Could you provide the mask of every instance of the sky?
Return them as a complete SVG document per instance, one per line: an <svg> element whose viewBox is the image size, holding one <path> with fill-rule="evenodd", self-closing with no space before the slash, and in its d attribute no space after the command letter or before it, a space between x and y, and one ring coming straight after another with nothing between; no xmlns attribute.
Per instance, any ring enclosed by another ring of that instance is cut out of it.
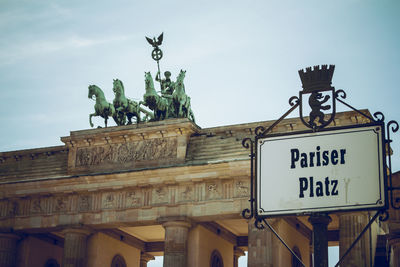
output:
<svg viewBox="0 0 400 267"><path fill-rule="evenodd" d="M369 109L371 113L378 111L384 112L386 122L400 119L398 78L400 61L400 0L343 0L333 1L317 0L291 1L287 0L235 1L114 1L0 0L0 151L7 151L61 145L60 137L67 136L73 131L90 128L88 117L93 111L94 101L88 99L88 85L95 84L103 90L109 102L113 101L112 82L117 78L123 81L127 97L137 101L142 99L144 92L144 71L150 71L154 76L157 70L156 62L150 57L152 48L145 40L145 36L154 37L164 31L164 41L161 47L165 55L160 62L161 71L171 70L173 80L181 69L186 70L185 89L190 97L197 124L202 128L277 119L290 108L288 101L291 96L297 96L302 87L297 71L306 67L323 64L335 64L333 87L347 91L346 102L358 109ZM393 134L393 171L400 171L400 133ZM348 107L338 104L338 111L347 111ZM104 122L98 118L93 120L96 127ZM297 109L290 117L300 116Z"/></svg>

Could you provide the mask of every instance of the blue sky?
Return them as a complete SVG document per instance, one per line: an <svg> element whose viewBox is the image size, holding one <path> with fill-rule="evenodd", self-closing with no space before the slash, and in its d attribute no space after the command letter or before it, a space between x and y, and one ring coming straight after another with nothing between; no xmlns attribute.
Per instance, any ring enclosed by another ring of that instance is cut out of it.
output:
<svg viewBox="0 0 400 267"><path fill-rule="evenodd" d="M202 128L224 125L276 119L289 108L288 99L302 89L297 70L319 64L336 64L333 86L347 92L347 102L359 109L368 108L371 112L382 111L388 120L400 120L398 77L400 61L400 1L393 0L283 1L113 1L58 1L42 0L30 1L0 0L0 126L0 151L4 151L57 145L61 145L60 137L69 135L69 131L89 129L88 114L93 112L94 101L87 99L88 85L95 84L102 88L108 100L113 102L112 81L116 78L123 80L127 97L140 100L144 93L144 71L151 71L154 77L157 68L150 56L151 48L143 36L157 36L164 31L164 57L160 63L161 71L170 70L174 79L181 68L187 70L185 81L186 92L191 96L197 124ZM399 134L394 134L393 171L400 171L400 141ZM100 119L94 119L96 126L102 124ZM347 109L339 104L339 111Z"/></svg>

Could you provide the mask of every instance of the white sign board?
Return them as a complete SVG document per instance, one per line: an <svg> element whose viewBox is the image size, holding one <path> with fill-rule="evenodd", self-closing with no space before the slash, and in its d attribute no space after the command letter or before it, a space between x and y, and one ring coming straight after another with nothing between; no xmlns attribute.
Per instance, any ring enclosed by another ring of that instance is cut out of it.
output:
<svg viewBox="0 0 400 267"><path fill-rule="evenodd" d="M378 209L385 206L385 177L383 167L382 128L380 124L372 126L362 126L318 132L269 137L257 139L257 208L258 216L265 216L299 214L305 214L313 212L324 212L345 210Z"/></svg>

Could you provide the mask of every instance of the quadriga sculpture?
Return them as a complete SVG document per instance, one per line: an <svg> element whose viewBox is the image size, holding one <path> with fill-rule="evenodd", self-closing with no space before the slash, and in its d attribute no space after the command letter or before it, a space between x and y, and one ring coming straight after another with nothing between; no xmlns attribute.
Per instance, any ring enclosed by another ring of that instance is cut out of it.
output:
<svg viewBox="0 0 400 267"><path fill-rule="evenodd" d="M140 107L139 103L136 102L130 99L126 98L123 83L118 79L113 79L113 91L115 95L113 102L113 104L117 114L116 116L117 120L116 121L117 125L125 125L127 117L128 121L127 125L132 124L132 118L135 117L137 123L141 122L141 111L146 115L144 121L146 121L148 117L153 118L153 114Z"/></svg>
<svg viewBox="0 0 400 267"><path fill-rule="evenodd" d="M92 117L95 116L101 116L105 121L105 127L107 127L107 123L108 117L113 117L115 121L117 119L116 116L117 115L114 107L111 103L107 102L103 92L98 86L94 85L89 85L88 98L93 99L93 96L95 96L95 100L96 102L94 106L95 111L96 112L89 115L89 122L92 128L94 126L92 122Z"/></svg>
<svg viewBox="0 0 400 267"><path fill-rule="evenodd" d="M173 102L175 114L175 117L182 118L188 118L194 122L195 121L193 112L192 112L191 108L190 97L185 93L185 89L183 81L185 77L186 71L181 70L179 74L175 83L174 88L175 89L172 95Z"/></svg>
<svg viewBox="0 0 400 267"><path fill-rule="evenodd" d="M155 91L153 79L150 72L145 72L145 86L146 92L143 96L143 101L138 104L142 104L146 106L154 112L154 120L160 120L167 119L168 117L169 107L167 99L163 98L157 94L156 89Z"/></svg>

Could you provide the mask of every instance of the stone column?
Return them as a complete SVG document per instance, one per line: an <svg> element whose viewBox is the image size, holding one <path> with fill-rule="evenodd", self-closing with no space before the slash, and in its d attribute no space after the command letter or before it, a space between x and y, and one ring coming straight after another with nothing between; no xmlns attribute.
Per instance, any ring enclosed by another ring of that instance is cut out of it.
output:
<svg viewBox="0 0 400 267"><path fill-rule="evenodd" d="M141 267L147 267L147 263L151 260L154 260L155 258L155 257L149 254L142 252L141 251L140 266Z"/></svg>
<svg viewBox="0 0 400 267"><path fill-rule="evenodd" d="M314 262L313 266L318 267L328 267L328 242L327 233L328 235L327 227L331 220L329 216L325 214L317 214L309 217L309 221L313 227L312 239L314 254Z"/></svg>
<svg viewBox="0 0 400 267"><path fill-rule="evenodd" d="M250 220L248 224L248 267L273 267L274 262L274 258L278 258L277 251L274 251L274 238L276 238L273 234L268 227L262 230L256 228L254 224L254 220ZM268 219L268 221L271 225L277 221L272 219Z"/></svg>
<svg viewBox="0 0 400 267"><path fill-rule="evenodd" d="M76 228L67 229L63 230L64 238L63 262L62 267L86 267L87 261L87 237L91 232L85 229Z"/></svg>
<svg viewBox="0 0 400 267"><path fill-rule="evenodd" d="M390 254L390 261L391 267L400 267L400 233L396 235L389 235L388 242L390 249L391 249Z"/></svg>
<svg viewBox="0 0 400 267"><path fill-rule="evenodd" d="M17 245L17 241L21 238L17 235L12 233L0 233L0 266L5 267L12 267L16 266Z"/></svg>
<svg viewBox="0 0 400 267"><path fill-rule="evenodd" d="M171 218L171 220L163 218L161 221L163 222L162 224L165 229L164 255L163 260L163 267L187 267L188 247L188 234L191 224L188 220L184 219L175 220Z"/></svg>
<svg viewBox="0 0 400 267"><path fill-rule="evenodd" d="M235 247L234 248L234 259L233 263L234 263L233 267L238 267L239 265L238 266L238 261L240 257L245 255L244 251L242 249Z"/></svg>
<svg viewBox="0 0 400 267"><path fill-rule="evenodd" d="M344 213L339 215L339 253L341 258L357 237L368 223L368 217L367 213ZM369 234L368 230L363 236L357 243L350 252L343 260L341 266L355 267L360 266L369 266Z"/></svg>

